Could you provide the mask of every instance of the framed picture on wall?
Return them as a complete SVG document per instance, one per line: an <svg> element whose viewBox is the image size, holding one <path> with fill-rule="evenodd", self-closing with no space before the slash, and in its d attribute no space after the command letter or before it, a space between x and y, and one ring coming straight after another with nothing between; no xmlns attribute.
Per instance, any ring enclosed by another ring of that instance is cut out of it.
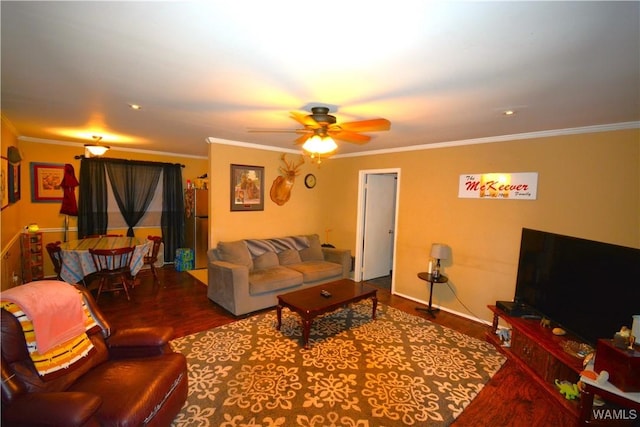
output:
<svg viewBox="0 0 640 427"><path fill-rule="evenodd" d="M1 208L3 209L9 205L9 200L8 191L9 187L8 180L8 175L9 167L8 158L2 156L0 161L1 165L0 172L0 182Z"/></svg>
<svg viewBox="0 0 640 427"><path fill-rule="evenodd" d="M38 163L32 162L30 174L31 178L31 190L32 202L45 203L61 202L63 199L63 190L60 185L64 176L64 164Z"/></svg>
<svg viewBox="0 0 640 427"><path fill-rule="evenodd" d="M259 166L237 165L231 164L230 199L231 211L260 211L264 210L264 167Z"/></svg>
<svg viewBox="0 0 640 427"><path fill-rule="evenodd" d="M20 170L20 164L14 164L8 163L8 195L9 203L15 203L20 200L21 193Z"/></svg>

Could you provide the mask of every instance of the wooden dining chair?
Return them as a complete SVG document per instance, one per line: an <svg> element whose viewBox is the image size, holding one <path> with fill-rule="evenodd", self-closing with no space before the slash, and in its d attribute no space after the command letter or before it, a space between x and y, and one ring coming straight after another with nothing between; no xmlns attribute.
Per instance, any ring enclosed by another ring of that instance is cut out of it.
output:
<svg viewBox="0 0 640 427"><path fill-rule="evenodd" d="M135 247L123 247L125 248L105 249L89 249L89 253L91 254L96 270L94 277L100 280L96 298L98 300L102 292L114 292L123 290L130 301L129 288L129 282L132 278L130 266Z"/></svg>
<svg viewBox="0 0 640 427"><path fill-rule="evenodd" d="M56 275L57 280L61 280L61 276L60 276L62 268L63 263L61 253L61 244L60 240L55 242L49 243L46 245L46 249L51 259Z"/></svg>
<svg viewBox="0 0 640 427"><path fill-rule="evenodd" d="M158 278L156 269L155 264L158 260L158 256L159 250L163 240L161 236L154 236L150 235L146 238L152 241L153 243L152 247L148 254L143 258L143 263L150 266L151 271L154 278L154 282L158 282Z"/></svg>

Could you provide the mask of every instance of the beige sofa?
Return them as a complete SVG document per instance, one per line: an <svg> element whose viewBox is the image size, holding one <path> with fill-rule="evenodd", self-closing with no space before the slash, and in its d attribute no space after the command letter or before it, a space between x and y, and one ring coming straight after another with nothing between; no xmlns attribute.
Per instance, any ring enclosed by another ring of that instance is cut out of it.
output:
<svg viewBox="0 0 640 427"><path fill-rule="evenodd" d="M349 277L351 266L351 254L349 250L322 247L317 234L268 239L250 239L228 242L219 242L217 246L208 251L208 298L237 316L277 305L277 295L299 289Z"/></svg>

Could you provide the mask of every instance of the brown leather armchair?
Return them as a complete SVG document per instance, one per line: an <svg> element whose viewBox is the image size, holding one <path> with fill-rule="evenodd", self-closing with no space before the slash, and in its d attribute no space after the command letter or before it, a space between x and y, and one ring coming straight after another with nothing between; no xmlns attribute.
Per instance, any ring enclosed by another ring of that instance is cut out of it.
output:
<svg viewBox="0 0 640 427"><path fill-rule="evenodd" d="M67 368L62 375L44 382L36 371L28 353L23 331L15 317L4 309L0 309L2 400L2 426L169 426L186 400L188 389L188 380L186 359L183 355L172 351L168 343L173 333L171 328L157 327L141 328L113 331L99 310L90 293L82 287L76 286L83 292L88 308L100 327L88 336L96 349L84 363Z"/></svg>

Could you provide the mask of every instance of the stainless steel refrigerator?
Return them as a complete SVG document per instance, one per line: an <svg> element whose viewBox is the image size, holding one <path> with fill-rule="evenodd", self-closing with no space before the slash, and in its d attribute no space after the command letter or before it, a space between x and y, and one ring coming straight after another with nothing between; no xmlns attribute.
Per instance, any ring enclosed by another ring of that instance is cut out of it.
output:
<svg viewBox="0 0 640 427"><path fill-rule="evenodd" d="M208 190L204 189L189 189L185 195L185 225L186 229L185 242L185 247L193 249L194 253L194 269L206 268L208 260L207 257L209 229L208 224L208 212L209 208L208 201Z"/></svg>

